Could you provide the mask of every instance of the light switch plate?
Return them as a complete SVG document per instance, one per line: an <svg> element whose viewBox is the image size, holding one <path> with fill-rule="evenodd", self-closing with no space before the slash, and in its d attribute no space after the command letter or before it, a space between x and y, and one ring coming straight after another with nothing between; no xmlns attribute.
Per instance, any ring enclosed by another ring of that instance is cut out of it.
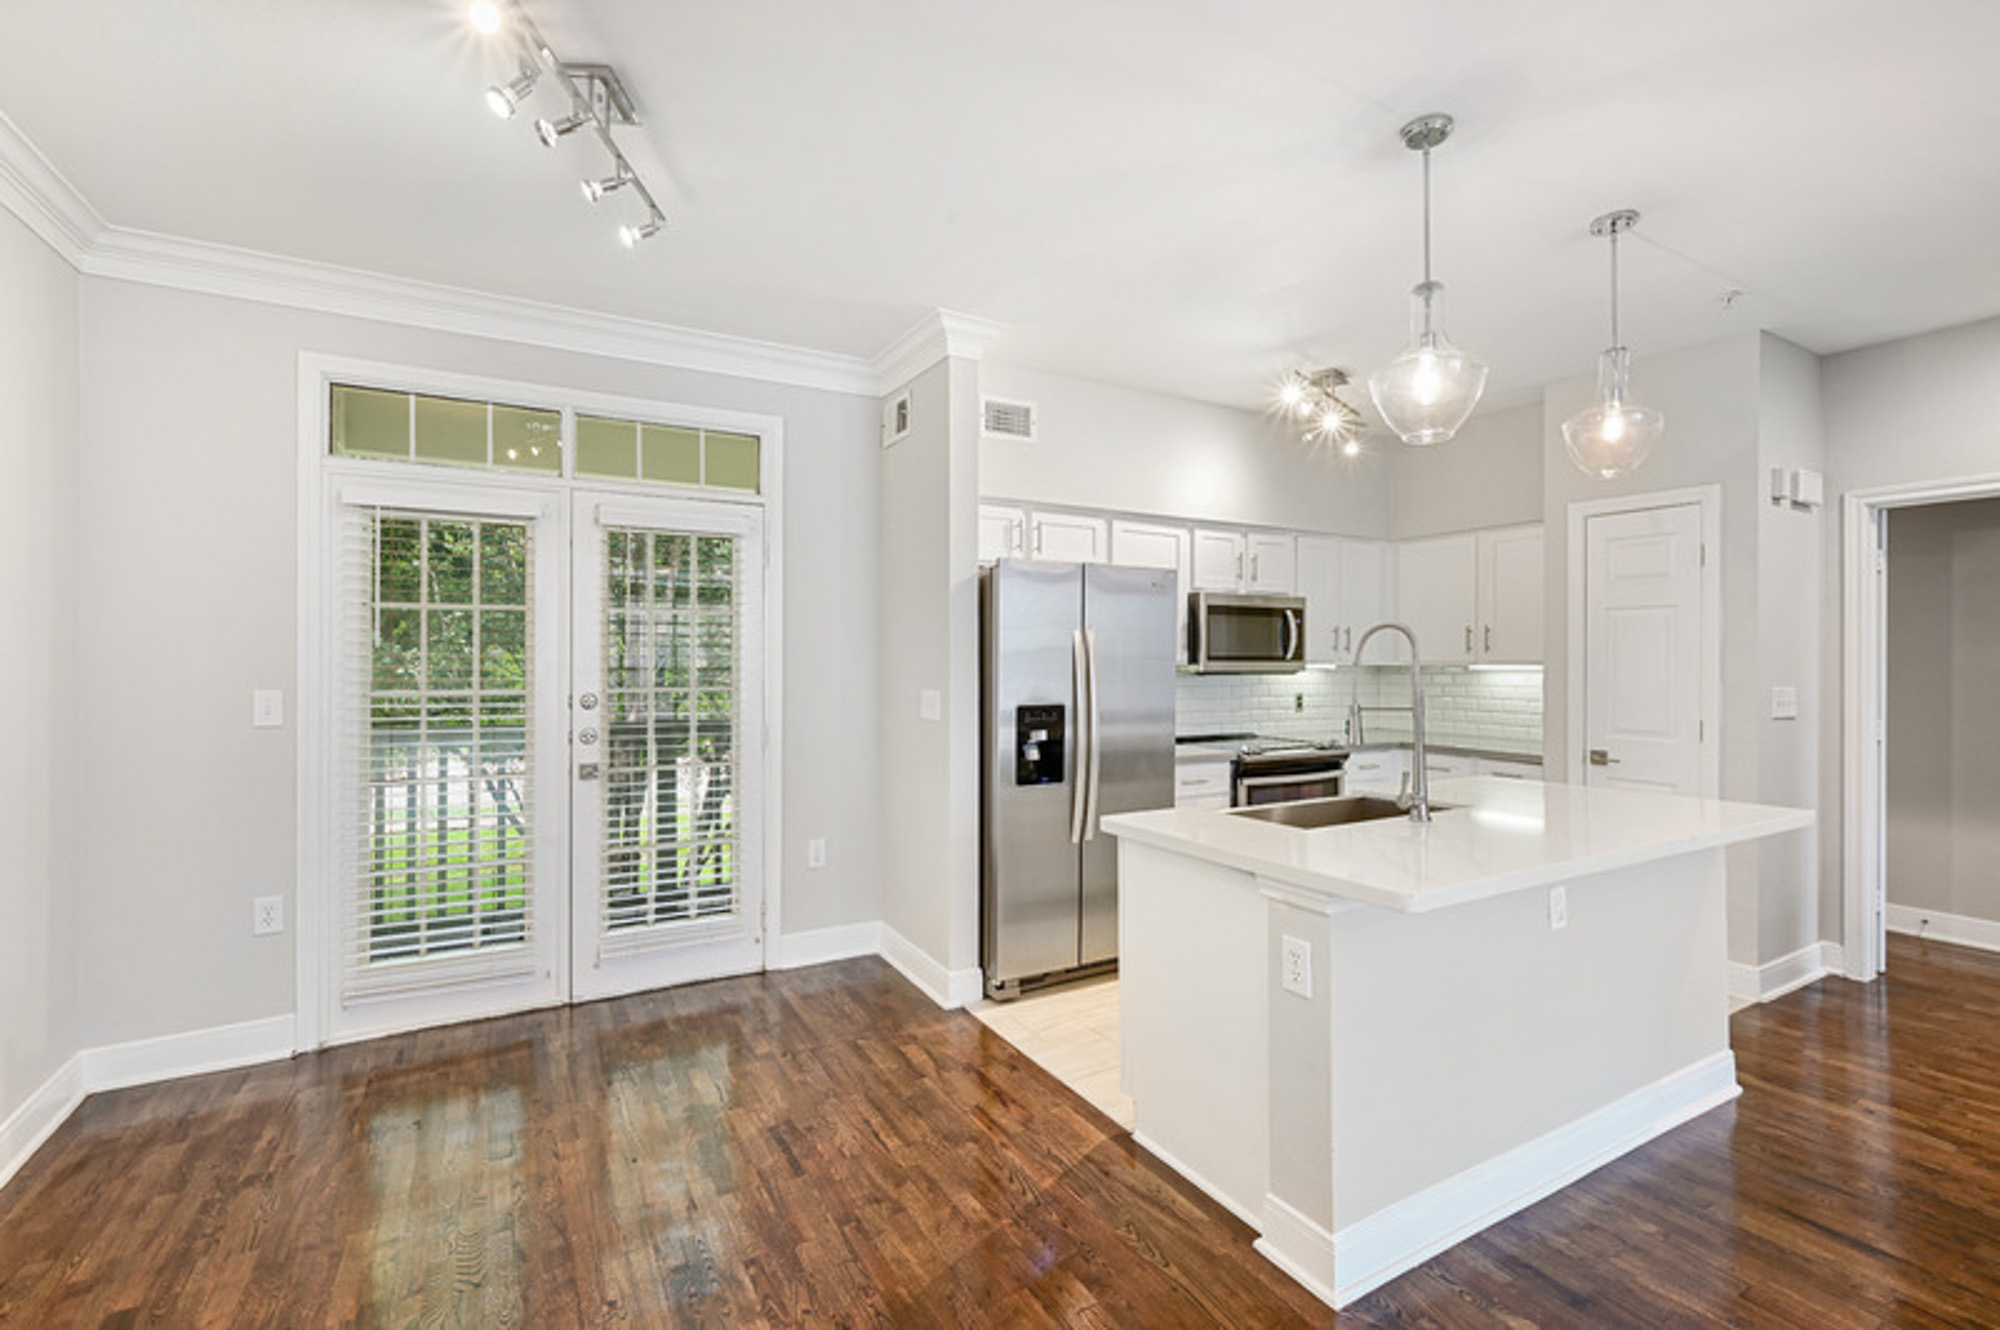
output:
<svg viewBox="0 0 2000 1330"><path fill-rule="evenodd" d="M1548 903L1549 926L1552 931L1559 931L1567 928L1567 894L1565 885L1557 885L1550 888Z"/></svg>
<svg viewBox="0 0 2000 1330"><path fill-rule="evenodd" d="M284 695L281 689L259 689L253 691L253 706L252 725L256 728L282 728L284 721Z"/></svg>
<svg viewBox="0 0 2000 1330"><path fill-rule="evenodd" d="M1786 720L1797 719L1799 715L1799 708L1797 688L1788 686L1774 686L1771 691L1770 717L1775 720Z"/></svg>
<svg viewBox="0 0 2000 1330"><path fill-rule="evenodd" d="M920 690L919 709L920 719L927 721L937 721L941 719L942 711L942 703L941 690L927 688Z"/></svg>
<svg viewBox="0 0 2000 1330"><path fill-rule="evenodd" d="M807 849L807 867L812 868L824 868L827 863L827 844L825 838L813 838L808 840Z"/></svg>

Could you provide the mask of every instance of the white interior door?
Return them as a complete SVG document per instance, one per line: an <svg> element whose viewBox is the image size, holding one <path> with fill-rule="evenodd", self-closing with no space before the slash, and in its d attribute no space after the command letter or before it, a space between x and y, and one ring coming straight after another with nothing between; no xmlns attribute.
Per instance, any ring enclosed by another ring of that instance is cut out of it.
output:
<svg viewBox="0 0 2000 1330"><path fill-rule="evenodd" d="M1586 520L1585 619L1585 728L1582 773L1587 784L1693 794L1701 793L1706 721L1702 714L1703 623L1702 524L1699 503L1598 515Z"/></svg>
<svg viewBox="0 0 2000 1330"><path fill-rule="evenodd" d="M574 764L571 921L573 989L577 998L592 998L763 968L762 865L761 511L735 505L583 493L575 496L572 635Z"/></svg>

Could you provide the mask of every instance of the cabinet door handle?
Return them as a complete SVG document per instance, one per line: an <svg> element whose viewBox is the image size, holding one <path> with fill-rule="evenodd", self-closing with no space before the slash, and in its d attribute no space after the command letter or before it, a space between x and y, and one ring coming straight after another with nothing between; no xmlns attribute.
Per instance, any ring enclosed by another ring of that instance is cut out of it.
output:
<svg viewBox="0 0 2000 1330"><path fill-rule="evenodd" d="M1043 552L1044 536L1044 524L1038 521L1034 525L1033 553L1038 556Z"/></svg>
<svg viewBox="0 0 2000 1330"><path fill-rule="evenodd" d="M1466 625L1464 629L1464 651L1469 656L1473 650L1473 630L1471 625Z"/></svg>
<svg viewBox="0 0 2000 1330"><path fill-rule="evenodd" d="M1492 630L1490 625L1485 625L1483 632L1483 651L1490 654L1492 650Z"/></svg>

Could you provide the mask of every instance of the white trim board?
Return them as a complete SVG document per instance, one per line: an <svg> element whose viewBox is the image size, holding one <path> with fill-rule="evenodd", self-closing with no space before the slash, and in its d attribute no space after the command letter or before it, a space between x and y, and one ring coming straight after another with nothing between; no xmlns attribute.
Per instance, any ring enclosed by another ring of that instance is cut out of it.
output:
<svg viewBox="0 0 2000 1330"><path fill-rule="evenodd" d="M234 1024L86 1049L72 1057L0 1126L0 1187L4 1187L90 1094L287 1059L295 1052L293 1015L287 1014Z"/></svg>
<svg viewBox="0 0 2000 1330"><path fill-rule="evenodd" d="M772 971L797 969L850 959L881 956L881 924L871 921L786 934L776 932L769 937L766 954L766 969Z"/></svg>
<svg viewBox="0 0 2000 1330"><path fill-rule="evenodd" d="M1830 975L1844 975L1843 948L1837 943L1821 941L1760 965L1736 962L1729 963L1729 994L1732 1001L1762 1003L1784 996Z"/></svg>
<svg viewBox="0 0 2000 1330"><path fill-rule="evenodd" d="M2000 922L1939 911L1889 903L1886 907L1886 923L1888 931L1927 940L2000 953Z"/></svg>
<svg viewBox="0 0 2000 1330"><path fill-rule="evenodd" d="M1892 509L2000 496L2000 474L1852 490L1842 496L1841 563L1842 680L1841 717L1841 863L1843 944L1848 978L1870 981L1882 972L1890 906L1886 902L1886 558L1879 544L1885 533L1885 515Z"/></svg>
<svg viewBox="0 0 2000 1330"><path fill-rule="evenodd" d="M880 924L880 956L943 1009L965 1008L980 1000L983 994L983 973L978 967L949 970L887 923Z"/></svg>
<svg viewBox="0 0 2000 1330"><path fill-rule="evenodd" d="M882 396L947 354L978 360L1001 325L953 311L934 310L872 358L818 350L478 291L111 225L10 120L0 113L0 203L81 274L187 291L771 383L871 397Z"/></svg>
<svg viewBox="0 0 2000 1330"><path fill-rule="evenodd" d="M1330 1233L1274 1196L1267 1196L1262 1235L1253 1246L1313 1293L1336 1308L1344 1306L1449 1247L1545 1197L1641 1145L1739 1096L1733 1054L1724 1050L1692 1064L1564 1126Z"/></svg>

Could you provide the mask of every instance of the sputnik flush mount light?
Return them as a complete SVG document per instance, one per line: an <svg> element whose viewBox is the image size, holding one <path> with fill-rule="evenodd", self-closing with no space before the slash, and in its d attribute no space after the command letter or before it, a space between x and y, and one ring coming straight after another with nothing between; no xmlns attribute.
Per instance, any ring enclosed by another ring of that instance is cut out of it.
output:
<svg viewBox="0 0 2000 1330"><path fill-rule="evenodd" d="M559 119L539 118L534 125L542 144L552 148L578 130L591 129L610 159L613 171L605 178L585 177L580 183L585 199L594 204L613 191L628 189L643 205L641 220L620 225L616 233L627 248L661 231L666 219L653 194L614 141L612 128L638 125L634 105L616 70L608 64L569 62L558 58L516 0L473 0L467 20L480 34L509 36L520 48L520 73L514 80L487 88L486 105L500 118L512 118L546 74L568 95L569 113Z"/></svg>
<svg viewBox="0 0 2000 1330"><path fill-rule="evenodd" d="M1590 222L1590 235L1609 239L1611 266L1611 344L1599 356L1597 401L1562 424L1567 454L1581 471L1602 478L1613 478L1638 468L1650 455L1664 429L1663 413L1632 401L1629 395L1630 358L1628 349L1619 343L1617 246L1619 235L1635 226L1639 219L1637 211L1626 209L1604 214Z"/></svg>
<svg viewBox="0 0 2000 1330"><path fill-rule="evenodd" d="M1345 369L1329 368L1310 372L1294 371L1286 375L1280 383L1277 396L1280 409L1301 427L1301 437L1305 442L1336 447L1346 456L1357 456L1360 451L1360 436L1363 420L1359 410L1339 396L1339 390L1350 382Z"/></svg>
<svg viewBox="0 0 2000 1330"><path fill-rule="evenodd" d="M1399 134L1406 148L1421 153L1423 161L1423 281L1412 290L1410 345L1392 362L1369 377L1370 394L1385 423L1408 444L1427 445L1448 441L1475 408L1486 382L1489 367L1476 358L1454 347L1443 335L1439 314L1442 286L1431 277L1430 203L1430 151L1448 139L1455 124L1449 115L1429 113L1404 124Z"/></svg>

